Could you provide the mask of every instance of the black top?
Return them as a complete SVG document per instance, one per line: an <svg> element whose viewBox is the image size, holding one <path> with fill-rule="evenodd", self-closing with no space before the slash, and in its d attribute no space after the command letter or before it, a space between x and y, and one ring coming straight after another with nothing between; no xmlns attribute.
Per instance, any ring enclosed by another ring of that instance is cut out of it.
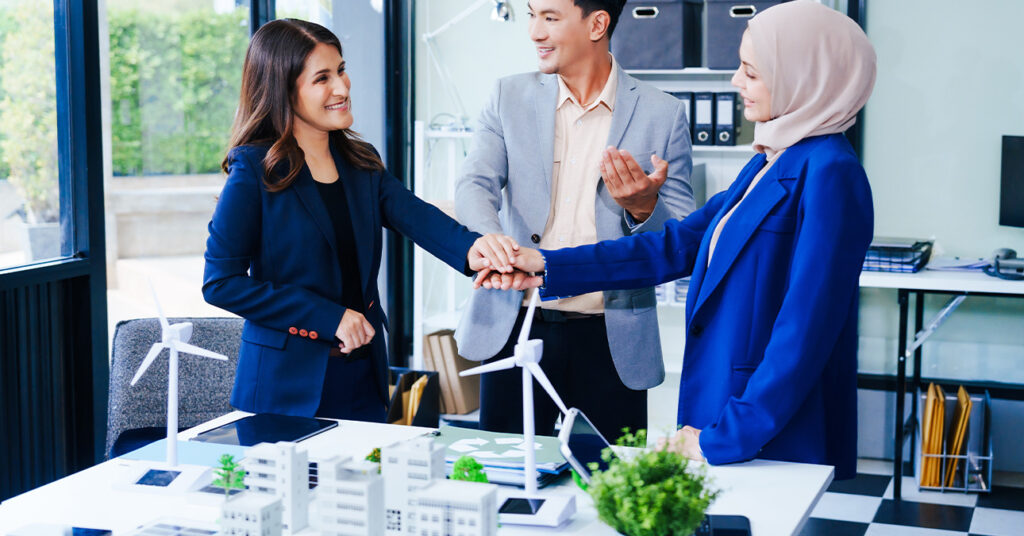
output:
<svg viewBox="0 0 1024 536"><path fill-rule="evenodd" d="M314 181L326 207L333 224L336 239L338 260L342 276L342 296L341 305L365 314L361 281L357 258L357 250L351 218L342 179L340 178L334 182L327 184L318 181Z"/></svg>

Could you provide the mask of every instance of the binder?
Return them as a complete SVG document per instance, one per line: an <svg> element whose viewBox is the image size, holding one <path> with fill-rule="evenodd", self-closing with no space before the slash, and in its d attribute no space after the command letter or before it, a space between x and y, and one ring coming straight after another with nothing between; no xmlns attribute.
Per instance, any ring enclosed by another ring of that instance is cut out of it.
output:
<svg viewBox="0 0 1024 536"><path fill-rule="evenodd" d="M947 441L946 453L950 457L946 460L945 487L953 487L954 479L960 460L954 456L961 456L966 444L966 435L969 419L973 404L965 388L960 385L957 395L957 404Z"/></svg>
<svg viewBox="0 0 1024 536"><path fill-rule="evenodd" d="M452 382L443 351L440 339L446 331L442 330L428 335L427 337L434 368L438 373L442 399L446 413L458 413L456 403L453 395Z"/></svg>
<svg viewBox="0 0 1024 536"><path fill-rule="evenodd" d="M714 94L710 92L699 92L694 94L694 98L693 145L714 145Z"/></svg>
<svg viewBox="0 0 1024 536"><path fill-rule="evenodd" d="M715 145L730 146L736 145L736 137L738 133L740 108L739 107L740 101L736 92L715 93Z"/></svg>
<svg viewBox="0 0 1024 536"><path fill-rule="evenodd" d="M439 342L451 384L451 391L456 413L461 414L469 413L479 408L480 375L475 375L466 377L458 376L461 371L477 366L479 363L468 360L458 355L457 345L452 331L447 330L439 335Z"/></svg>
<svg viewBox="0 0 1024 536"><path fill-rule="evenodd" d="M443 364L441 356L435 354L431 342L431 335L425 335L423 341L423 350L424 368L429 371L435 371L439 373L440 386L441 390L440 413L449 413L455 411L447 409L454 406L450 396L447 385L445 384L446 374L439 370L435 360Z"/></svg>
<svg viewBox="0 0 1024 536"><path fill-rule="evenodd" d="M693 128L693 92L670 92L669 94L683 102L683 106L686 116L687 126L692 141L694 135Z"/></svg>

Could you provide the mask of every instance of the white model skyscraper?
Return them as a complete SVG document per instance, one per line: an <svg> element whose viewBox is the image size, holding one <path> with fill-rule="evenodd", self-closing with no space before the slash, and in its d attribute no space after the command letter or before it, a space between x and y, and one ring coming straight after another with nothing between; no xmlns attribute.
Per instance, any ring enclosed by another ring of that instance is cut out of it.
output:
<svg viewBox="0 0 1024 536"><path fill-rule="evenodd" d="M314 492L317 513L311 524L324 536L381 536L385 535L384 524L384 483L376 464L355 462L350 458L335 457L318 463L318 485Z"/></svg>
<svg viewBox="0 0 1024 536"><path fill-rule="evenodd" d="M308 526L308 509L310 501L308 455L305 450L298 450L295 444L290 442L279 442L275 444L261 443L246 450L242 465L247 472L245 481L249 488L247 492L270 494L280 498L284 507L284 527L294 534Z"/></svg>
<svg viewBox="0 0 1024 536"><path fill-rule="evenodd" d="M431 437L418 437L406 441L397 443L383 448L381 454L381 469L385 485L385 528L388 534L417 534L413 515L414 497L412 492L428 485L434 480L445 480L445 446L436 443Z"/></svg>

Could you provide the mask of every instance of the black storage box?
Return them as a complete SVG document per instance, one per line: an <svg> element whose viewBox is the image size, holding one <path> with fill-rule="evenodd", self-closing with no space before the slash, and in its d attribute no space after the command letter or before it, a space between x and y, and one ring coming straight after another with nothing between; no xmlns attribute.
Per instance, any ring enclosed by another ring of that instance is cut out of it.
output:
<svg viewBox="0 0 1024 536"><path fill-rule="evenodd" d="M702 0L627 0L611 39L611 50L619 64L626 70L676 70L691 66L699 66L701 61L700 46L700 29Z"/></svg>
<svg viewBox="0 0 1024 536"><path fill-rule="evenodd" d="M775 1L705 0L703 35L704 66L710 69L733 70L740 66L738 51L743 32L747 29L747 22L758 13L781 2Z"/></svg>
<svg viewBox="0 0 1024 536"><path fill-rule="evenodd" d="M440 390L439 377L437 371L422 371L401 367L390 367L390 374L389 383L394 386L387 415L386 422L392 423L399 419L403 416L402 393L409 390L415 382L422 376L429 377L419 402L418 408L410 425L415 426L437 428L439 423L440 409Z"/></svg>

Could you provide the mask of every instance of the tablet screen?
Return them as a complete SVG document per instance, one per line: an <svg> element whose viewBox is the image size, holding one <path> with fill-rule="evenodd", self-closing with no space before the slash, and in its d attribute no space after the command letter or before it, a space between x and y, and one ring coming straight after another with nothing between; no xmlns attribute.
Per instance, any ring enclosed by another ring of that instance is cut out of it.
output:
<svg viewBox="0 0 1024 536"><path fill-rule="evenodd" d="M586 471L588 478L591 471L589 464L595 461L598 465L598 470L605 471L608 467L608 462L603 460L601 454L604 449L611 447L584 414L576 412L571 420L571 430L566 443L573 456Z"/></svg>

